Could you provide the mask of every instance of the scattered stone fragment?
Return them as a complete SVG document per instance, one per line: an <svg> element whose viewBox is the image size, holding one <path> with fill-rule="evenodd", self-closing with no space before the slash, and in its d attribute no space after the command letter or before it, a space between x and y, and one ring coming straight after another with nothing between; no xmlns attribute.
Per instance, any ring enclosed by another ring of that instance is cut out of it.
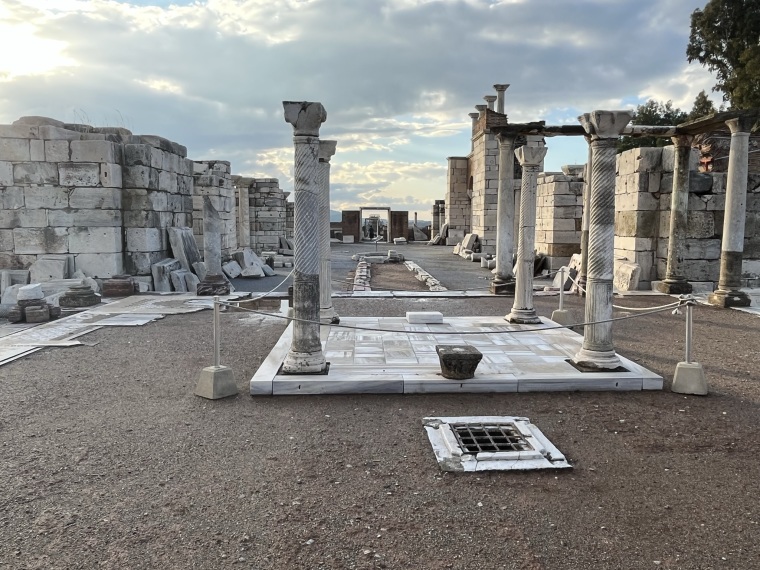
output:
<svg viewBox="0 0 760 570"><path fill-rule="evenodd" d="M171 227L167 229L172 253L179 262L182 269L190 271L194 263L201 261L201 256L194 238L192 228L186 227Z"/></svg>
<svg viewBox="0 0 760 570"><path fill-rule="evenodd" d="M240 276L242 272L240 265L235 261L230 261L230 262L223 264L222 267L223 272L230 278L235 278Z"/></svg>
<svg viewBox="0 0 760 570"><path fill-rule="evenodd" d="M38 323L50 321L50 312L47 304L43 304L42 306L29 306L24 309L24 316L27 323Z"/></svg>
<svg viewBox="0 0 760 570"><path fill-rule="evenodd" d="M231 287L229 283L223 275L219 274L207 274L204 279L196 286L196 295L201 296L220 296L230 294Z"/></svg>
<svg viewBox="0 0 760 570"><path fill-rule="evenodd" d="M134 284L132 278L127 275L118 275L103 281L102 294L106 297L124 297L134 294Z"/></svg>
<svg viewBox="0 0 760 570"><path fill-rule="evenodd" d="M176 259L171 258L162 260L152 265L151 270L153 276L154 290L158 292L168 292L172 291L171 272L181 269L181 263Z"/></svg>
<svg viewBox="0 0 760 570"><path fill-rule="evenodd" d="M22 286L18 289L17 298L18 301L34 299L42 299L44 295L41 285L38 283L27 285Z"/></svg>
<svg viewBox="0 0 760 570"><path fill-rule="evenodd" d="M93 290L89 285L84 284L73 286L59 298L59 306L69 308L80 308L87 307L99 304L101 299Z"/></svg>
<svg viewBox="0 0 760 570"><path fill-rule="evenodd" d="M185 276L191 272L184 269L180 269L171 272L170 277L172 284L174 290L178 292L188 292Z"/></svg>

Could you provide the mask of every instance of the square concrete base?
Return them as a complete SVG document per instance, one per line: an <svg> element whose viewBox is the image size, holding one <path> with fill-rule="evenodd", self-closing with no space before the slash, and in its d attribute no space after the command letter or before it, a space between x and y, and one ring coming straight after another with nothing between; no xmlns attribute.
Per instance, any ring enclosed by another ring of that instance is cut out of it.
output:
<svg viewBox="0 0 760 570"><path fill-rule="evenodd" d="M707 395L708 392L706 379L701 364L697 363L678 362L672 385L671 391L676 393L698 395Z"/></svg>
<svg viewBox="0 0 760 570"><path fill-rule="evenodd" d="M211 366L203 369L195 389L195 395L209 399L219 399L238 394L238 390L234 380L233 372L231 368L224 366Z"/></svg>

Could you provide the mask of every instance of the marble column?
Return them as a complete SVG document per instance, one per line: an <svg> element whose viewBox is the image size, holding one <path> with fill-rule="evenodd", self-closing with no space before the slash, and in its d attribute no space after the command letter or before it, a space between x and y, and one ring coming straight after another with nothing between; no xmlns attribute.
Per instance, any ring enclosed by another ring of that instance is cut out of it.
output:
<svg viewBox="0 0 760 570"><path fill-rule="evenodd" d="M222 271L222 222L221 217L213 205L209 196L203 195L203 257L205 269L205 274L201 275L201 280L196 286L196 295L201 296L228 295L231 291L231 286Z"/></svg>
<svg viewBox="0 0 760 570"><path fill-rule="evenodd" d="M237 191L238 206L237 210L238 224L238 247L243 248L251 246L251 238L250 233L251 229L250 222L250 203L249 186L240 182Z"/></svg>
<svg viewBox="0 0 760 570"><path fill-rule="evenodd" d="M747 117L743 116L726 121L731 133L731 137L726 189L726 198L721 249L720 276L717 290L708 296L708 303L725 308L750 306L751 299L746 292L740 290L741 285L742 263L746 214L746 199L748 180L748 157L750 132L757 117Z"/></svg>
<svg viewBox="0 0 760 570"><path fill-rule="evenodd" d="M536 313L533 302L534 247L535 243L536 208L537 175L547 150L543 142L536 142L516 149L515 154L522 168L521 195L519 234L517 261L517 270L514 301L512 311L504 318L512 323L529 324L540 324L541 322Z"/></svg>
<svg viewBox="0 0 760 570"><path fill-rule="evenodd" d="M658 291L667 294L686 294L692 292L692 287L683 274L682 268L683 254L688 224L689 166L693 136L687 135L672 136L674 147L674 170L671 200L670 222L666 274L664 281L659 282L656 287Z"/></svg>
<svg viewBox="0 0 760 570"><path fill-rule="evenodd" d="M493 95L487 95L483 97L485 98L484 99L487 103L487 107L488 109L493 111L494 110L494 106L497 99L497 96Z"/></svg>
<svg viewBox="0 0 760 570"><path fill-rule="evenodd" d="M588 251L589 215L590 210L592 169L592 150L590 136L585 136L588 143L588 153L584 185L581 240L581 263L578 278L579 289L578 294L584 297L587 279ZM588 122L589 114L583 114L584 121L581 121L584 126Z"/></svg>
<svg viewBox="0 0 760 570"><path fill-rule="evenodd" d="M472 130L471 139L474 138L479 116L479 113L470 113L467 115L471 118L472 122ZM472 141L471 144L471 150L474 150L474 141Z"/></svg>
<svg viewBox="0 0 760 570"><path fill-rule="evenodd" d="M505 91L509 88L510 84L496 84L493 86L497 93L496 111L499 113L504 114L505 110Z"/></svg>
<svg viewBox="0 0 760 570"><path fill-rule="evenodd" d="M578 118L592 139L592 168L589 219L585 321L598 323L585 325L582 348L572 360L580 367L591 369L614 369L622 365L614 349L612 334L612 306L614 263L614 242L616 147L620 134L632 118L632 111L593 111L585 122L584 117Z"/></svg>
<svg viewBox="0 0 760 570"><path fill-rule="evenodd" d="M319 176L320 190L319 201L320 249L320 267L319 276L320 298L320 323L325 324L338 324L340 319L332 304L331 250L330 241L330 158L335 154L337 141L327 140L319 140Z"/></svg>
<svg viewBox="0 0 760 570"><path fill-rule="evenodd" d="M326 118L326 111L320 102L289 102L283 102L285 120L293 126L295 154L294 179L294 257L293 302L294 315L292 344L282 366L282 374L321 374L327 366L321 346L319 316L320 301L319 282L319 200L320 190L318 177L319 129Z"/></svg>
<svg viewBox="0 0 760 570"><path fill-rule="evenodd" d="M491 292L495 294L502 294L514 291L513 254L514 244L514 214L515 208L514 175L514 148L516 135L501 133L496 136L499 146L499 173L497 203L497 232L496 255L496 275L490 287Z"/></svg>

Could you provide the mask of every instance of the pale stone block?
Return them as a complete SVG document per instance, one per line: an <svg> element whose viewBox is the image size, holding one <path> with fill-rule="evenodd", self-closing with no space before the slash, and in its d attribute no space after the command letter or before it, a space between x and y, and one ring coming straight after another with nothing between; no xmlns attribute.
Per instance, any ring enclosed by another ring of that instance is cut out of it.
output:
<svg viewBox="0 0 760 570"><path fill-rule="evenodd" d="M40 283L49 281L55 279L66 279L68 276L68 260L64 258L57 258L41 257L29 267L31 281L34 283ZM46 295L52 294L46 291Z"/></svg>
<svg viewBox="0 0 760 570"><path fill-rule="evenodd" d="M123 257L122 253L82 253L77 255L75 259L76 269L83 272L86 276L104 279L119 275L124 273Z"/></svg>
<svg viewBox="0 0 760 570"><path fill-rule="evenodd" d="M230 278L234 278L238 277L242 274L242 270L239 265L236 261L230 261L230 262L223 264L222 267L223 272Z"/></svg>
<svg viewBox="0 0 760 570"><path fill-rule="evenodd" d="M427 312L406 312L406 318L409 324L443 324L443 317L442 313L433 311Z"/></svg>
<svg viewBox="0 0 760 570"><path fill-rule="evenodd" d="M120 227L73 227L68 229L69 252L74 253L118 253L122 251L122 231Z"/></svg>
<svg viewBox="0 0 760 570"><path fill-rule="evenodd" d="M0 125L0 138L35 139L39 137L39 128L35 126L23 124L14 124L10 125Z"/></svg>
<svg viewBox="0 0 760 570"><path fill-rule="evenodd" d="M0 229L0 252L13 252L14 250L13 229Z"/></svg>
<svg viewBox="0 0 760 570"><path fill-rule="evenodd" d="M0 228L6 229L25 228L43 228L48 226L47 214L47 210L39 210L18 209L14 210L0 210Z"/></svg>
<svg viewBox="0 0 760 570"><path fill-rule="evenodd" d="M181 292L188 292L185 276L190 273L189 271L182 269L178 270L172 271L170 273L170 278L174 291Z"/></svg>
<svg viewBox="0 0 760 570"><path fill-rule="evenodd" d="M45 208L50 209L60 209L69 207L69 196L67 188L55 187L48 186L46 187L30 187L24 188L24 201L26 208L33 209ZM54 226L59 224L50 224Z"/></svg>
<svg viewBox="0 0 760 570"><path fill-rule="evenodd" d="M27 139L0 138L0 160L13 162L31 161L30 146L30 141Z"/></svg>
<svg viewBox="0 0 760 570"><path fill-rule="evenodd" d="M70 162L70 148L68 140L44 140L45 158L46 162Z"/></svg>
<svg viewBox="0 0 760 570"><path fill-rule="evenodd" d="M120 210L106 210L84 209L78 210L69 209L65 210L48 210L48 223L52 226L64 226L68 227L79 226L108 227L117 227L122 225L122 214Z"/></svg>
<svg viewBox="0 0 760 570"><path fill-rule="evenodd" d="M23 188L11 186L4 187L0 185L0 210L13 210L25 207L24 206L24 193Z"/></svg>
<svg viewBox="0 0 760 570"><path fill-rule="evenodd" d="M70 140L68 141L79 140L82 138L82 133L75 131L51 125L41 125L39 128L39 138L47 140Z"/></svg>
<svg viewBox="0 0 760 570"><path fill-rule="evenodd" d="M68 162L58 164L59 178L60 185L68 187L96 187L100 185L100 165L96 163L78 163Z"/></svg>
<svg viewBox="0 0 760 570"><path fill-rule="evenodd" d="M44 140L30 140L30 160L33 161L41 162L45 161L45 157Z"/></svg>
<svg viewBox="0 0 760 570"><path fill-rule="evenodd" d="M116 188L91 188L76 188L69 194L69 207L77 209L120 209L122 206L122 194L120 189Z"/></svg>
<svg viewBox="0 0 760 570"><path fill-rule="evenodd" d="M22 162L14 164L14 181L18 184L58 184L58 168L56 163L40 162Z"/></svg>
<svg viewBox="0 0 760 570"><path fill-rule="evenodd" d="M151 153L151 162L150 167L159 170L163 169L164 151L159 148L154 147Z"/></svg>
<svg viewBox="0 0 760 570"><path fill-rule="evenodd" d="M181 269L181 266L178 260L174 259L165 259L156 263L151 267L155 291L164 292L168 292L172 291L171 276L171 272Z"/></svg>
<svg viewBox="0 0 760 570"><path fill-rule="evenodd" d="M622 249L634 251L649 251L653 249L653 244L654 240L651 238L625 237L619 236L615 236L614 241L614 249Z"/></svg>
<svg viewBox="0 0 760 570"><path fill-rule="evenodd" d="M14 182L13 171L13 164L8 161L0 161L0 187L8 186L12 186Z"/></svg>
<svg viewBox="0 0 760 570"><path fill-rule="evenodd" d="M119 162L119 153L117 153L117 145L112 142L104 140L81 140L81 141L71 141L71 162L85 162L114 163Z"/></svg>
<svg viewBox="0 0 760 570"><path fill-rule="evenodd" d="M100 166L100 175L99 179L101 187L122 188L123 185L122 172L121 166L117 164L107 163L102 163Z"/></svg>
<svg viewBox="0 0 760 570"><path fill-rule="evenodd" d="M688 214L687 232L685 237L690 238L711 238L716 234L715 220L715 216L713 212L691 211Z"/></svg>
<svg viewBox="0 0 760 570"><path fill-rule="evenodd" d="M125 259L126 269L129 274L148 275L152 275L152 266L167 257L167 251L163 250L147 252L137 252L129 251L125 252Z"/></svg>
<svg viewBox="0 0 760 570"><path fill-rule="evenodd" d="M131 188L142 188L158 190L159 178L158 171L148 166L128 166L123 169L122 174L124 187Z"/></svg>
<svg viewBox="0 0 760 570"><path fill-rule="evenodd" d="M126 228L126 235L127 250L131 252L152 252L166 249L166 230L159 228Z"/></svg>
<svg viewBox="0 0 760 570"><path fill-rule="evenodd" d="M18 289L17 294L17 301L28 300L35 300L44 298L44 293L42 287L39 283L32 283L27 285L23 285Z"/></svg>
<svg viewBox="0 0 760 570"><path fill-rule="evenodd" d="M649 172L661 169L662 159L662 148L642 147L630 150L626 152L633 153L635 164L634 172L645 172Z"/></svg>
<svg viewBox="0 0 760 570"><path fill-rule="evenodd" d="M67 228L61 228L45 227L43 228L17 228L13 230L14 250L15 254L35 254L58 253L68 253L68 241Z"/></svg>
<svg viewBox="0 0 760 570"><path fill-rule="evenodd" d="M657 210L659 207L659 201L651 193L647 192L648 193L624 193L616 194L615 201L615 207L617 211L626 210Z"/></svg>

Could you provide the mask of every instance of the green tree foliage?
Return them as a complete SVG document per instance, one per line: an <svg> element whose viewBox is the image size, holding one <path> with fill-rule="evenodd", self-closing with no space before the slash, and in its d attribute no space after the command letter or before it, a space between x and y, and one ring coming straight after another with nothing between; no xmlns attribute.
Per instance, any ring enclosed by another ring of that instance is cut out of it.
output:
<svg viewBox="0 0 760 570"><path fill-rule="evenodd" d="M714 90L722 92L724 101L727 101L732 109L742 109L760 107L760 0L710 0L702 10L696 9L691 16L691 31L686 53L689 62L697 61L716 74L717 81Z"/></svg>
<svg viewBox="0 0 760 570"><path fill-rule="evenodd" d="M687 120L694 120L717 111L712 101L707 96L703 89L697 96L694 102L692 110L688 115Z"/></svg>
<svg viewBox="0 0 760 570"><path fill-rule="evenodd" d="M673 106L672 101L668 101L664 104L652 99L638 106L631 121L633 125L642 125L659 126L676 125L686 121L688 114ZM669 137L635 137L625 136L620 139L617 149L618 153L637 147L660 147L672 144Z"/></svg>

